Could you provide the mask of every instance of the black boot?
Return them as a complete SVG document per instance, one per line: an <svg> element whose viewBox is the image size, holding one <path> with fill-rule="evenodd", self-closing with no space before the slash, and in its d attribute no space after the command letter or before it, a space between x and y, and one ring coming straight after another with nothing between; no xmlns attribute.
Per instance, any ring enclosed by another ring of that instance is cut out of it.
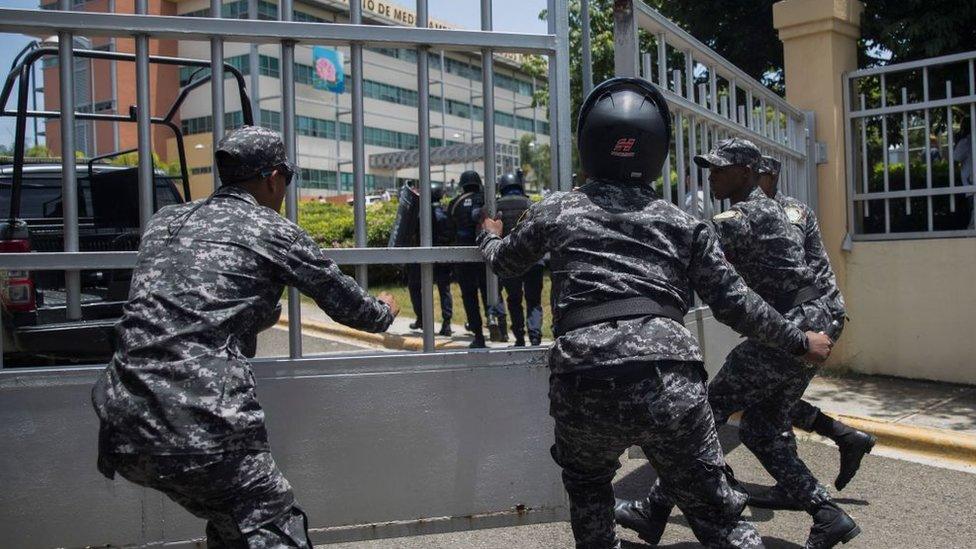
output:
<svg viewBox="0 0 976 549"><path fill-rule="evenodd" d="M453 335L452 327L451 326L450 321L444 321L440 330L437 335L449 337Z"/></svg>
<svg viewBox="0 0 976 549"><path fill-rule="evenodd" d="M516 335L515 340L514 347L524 347L526 346L526 342L524 336L520 336Z"/></svg>
<svg viewBox="0 0 976 549"><path fill-rule="evenodd" d="M417 319L408 326L412 330L418 330L422 329L422 323L420 319Z"/></svg>
<svg viewBox="0 0 976 549"><path fill-rule="evenodd" d="M859 468L863 457L871 451L876 443L876 437L868 433L854 429L820 412L814 423L815 432L830 439L836 443L840 452L840 469L834 484L837 490L841 490L852 480Z"/></svg>
<svg viewBox="0 0 976 549"><path fill-rule="evenodd" d="M664 532L672 507L655 504L648 499L632 501L617 498L615 504L614 513L617 524L625 528L635 531L640 539L651 545L657 545Z"/></svg>
<svg viewBox="0 0 976 549"><path fill-rule="evenodd" d="M542 339L541 341L541 337L536 337L530 336L530 344L533 346L537 346L541 345Z"/></svg>
<svg viewBox="0 0 976 549"><path fill-rule="evenodd" d="M814 520L808 539L805 545L805 549L829 549L840 543L845 544L862 532L852 518L832 502L828 501L820 504L809 510Z"/></svg>
<svg viewBox="0 0 976 549"><path fill-rule="evenodd" d="M474 339L468 347L472 349L482 348L486 348L486 342L483 334L479 330L475 335Z"/></svg>
<svg viewBox="0 0 976 549"><path fill-rule="evenodd" d="M747 502L749 506L766 509L777 510L805 510L805 505L795 499L785 490L778 484L773 486L755 490L748 490L749 498Z"/></svg>

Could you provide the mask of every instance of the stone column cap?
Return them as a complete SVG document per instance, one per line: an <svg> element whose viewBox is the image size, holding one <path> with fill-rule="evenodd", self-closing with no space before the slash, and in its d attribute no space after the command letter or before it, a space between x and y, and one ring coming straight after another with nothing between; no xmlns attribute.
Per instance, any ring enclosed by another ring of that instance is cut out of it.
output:
<svg viewBox="0 0 976 549"><path fill-rule="evenodd" d="M847 35L855 39L860 38L860 19L865 5L859 0L783 0L773 5L773 21L782 42L783 41L811 34L831 32Z"/></svg>

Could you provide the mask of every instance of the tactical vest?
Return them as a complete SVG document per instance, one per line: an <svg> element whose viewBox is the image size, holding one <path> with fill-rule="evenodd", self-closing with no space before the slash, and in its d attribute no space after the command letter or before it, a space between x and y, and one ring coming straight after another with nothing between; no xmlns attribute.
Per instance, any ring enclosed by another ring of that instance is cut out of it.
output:
<svg viewBox="0 0 976 549"><path fill-rule="evenodd" d="M449 206L449 216L454 223L456 234L456 243L460 245L474 245L476 236L477 222L473 211L483 208L484 204L484 195L480 192L469 192L461 195L454 199Z"/></svg>
<svg viewBox="0 0 976 549"><path fill-rule="evenodd" d="M531 199L524 195L506 195L498 199L496 203L496 210L503 223L503 237L507 236L512 230L518 222L526 210L530 208L532 204Z"/></svg>

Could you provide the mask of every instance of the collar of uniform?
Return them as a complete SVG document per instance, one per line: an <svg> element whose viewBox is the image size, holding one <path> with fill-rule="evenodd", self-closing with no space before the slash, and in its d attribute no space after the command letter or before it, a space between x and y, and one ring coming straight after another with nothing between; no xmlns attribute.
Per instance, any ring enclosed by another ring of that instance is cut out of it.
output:
<svg viewBox="0 0 976 549"><path fill-rule="evenodd" d="M749 194L747 200L753 200L763 198L768 198L764 191L758 185L752 189L752 190Z"/></svg>
<svg viewBox="0 0 976 549"><path fill-rule="evenodd" d="M232 185L223 185L214 193L213 197L224 197L235 198L249 203L255 206L259 205L256 199L252 194L242 187L230 184Z"/></svg>

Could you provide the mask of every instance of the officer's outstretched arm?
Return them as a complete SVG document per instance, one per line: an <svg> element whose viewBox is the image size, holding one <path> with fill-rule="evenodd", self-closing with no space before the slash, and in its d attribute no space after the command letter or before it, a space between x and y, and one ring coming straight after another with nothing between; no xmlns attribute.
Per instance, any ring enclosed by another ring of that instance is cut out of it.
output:
<svg viewBox="0 0 976 549"><path fill-rule="evenodd" d="M807 350L807 336L770 306L757 294L751 290L727 260L719 247L714 229L702 222L694 231L692 258L689 266L688 275L693 287L698 294L711 308L715 317L739 333L759 340L767 344L784 349L795 355L804 355Z"/></svg>
<svg viewBox="0 0 976 549"><path fill-rule="evenodd" d="M342 273L336 264L326 256L318 245L307 233L303 232L287 250L284 263L281 267L281 282L297 288L303 293L314 299L318 306L337 322L357 329L372 332L383 332L390 326L394 318L389 306L370 296L358 285L354 279Z"/></svg>
<svg viewBox="0 0 976 549"><path fill-rule="evenodd" d="M497 275L504 277L516 277L524 273L544 256L546 251L545 224L541 203L537 203L526 211L507 237L503 239L484 230L479 230L477 242L486 261Z"/></svg>

